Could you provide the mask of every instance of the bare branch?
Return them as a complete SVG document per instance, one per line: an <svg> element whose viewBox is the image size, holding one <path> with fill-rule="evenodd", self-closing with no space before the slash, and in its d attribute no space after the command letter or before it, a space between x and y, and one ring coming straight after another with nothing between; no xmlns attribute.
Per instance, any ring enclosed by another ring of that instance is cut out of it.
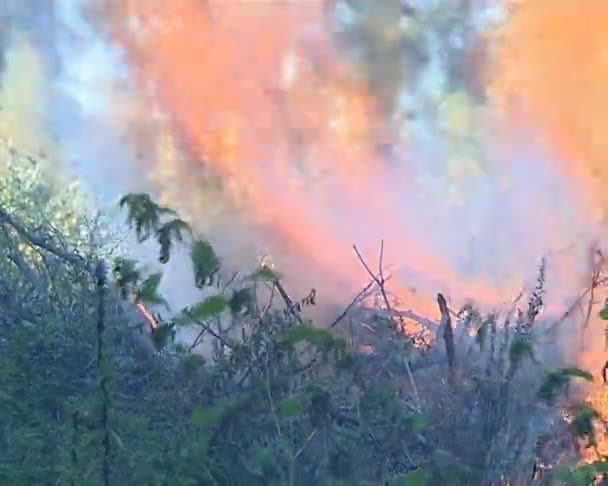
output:
<svg viewBox="0 0 608 486"><path fill-rule="evenodd" d="M337 325L347 316L349 312L368 292L372 288L376 282L374 279L359 292L353 299L350 303L338 317L331 323L329 327L333 328Z"/></svg>
<svg viewBox="0 0 608 486"><path fill-rule="evenodd" d="M394 319L392 308L387 295L385 287L385 282L382 270L382 268L378 277L372 272L359 251L356 245L352 246L359 260L370 276L379 288L388 312L395 331L398 331L398 326ZM412 390L413 395L419 410L422 409L421 403L416 384L412 372L408 356L404 356L404 361L408 377ZM383 244L382 242L380 256L383 257Z"/></svg>
<svg viewBox="0 0 608 486"><path fill-rule="evenodd" d="M445 342L446 351L448 359L448 364L449 370L448 379L451 384L453 384L456 362L453 330L451 321L451 317L448 309L446 300L440 292L437 296L437 300L441 315L441 328L443 331L443 338Z"/></svg>

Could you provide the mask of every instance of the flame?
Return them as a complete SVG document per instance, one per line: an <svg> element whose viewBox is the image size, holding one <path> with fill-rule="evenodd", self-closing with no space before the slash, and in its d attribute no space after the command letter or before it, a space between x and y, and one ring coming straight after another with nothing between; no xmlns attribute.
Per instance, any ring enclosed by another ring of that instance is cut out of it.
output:
<svg viewBox="0 0 608 486"><path fill-rule="evenodd" d="M511 18L504 28L494 34L498 41L497 58L499 62L494 66L492 91L495 99L515 123L522 123L540 127L558 159L562 160L566 173L574 177L585 190L591 193L597 216L605 218L608 207L608 193L603 187L608 176L608 165L604 159L608 150L608 112L604 109L608 102L608 91L605 86L608 75L608 33L604 21L608 16L608 3L601 0L587 0L583 2L574 0L527 0L514 7Z"/></svg>
<svg viewBox="0 0 608 486"><path fill-rule="evenodd" d="M143 303L139 302L134 304L137 310L147 323L150 329L153 330L158 327L158 321L150 311Z"/></svg>
<svg viewBox="0 0 608 486"><path fill-rule="evenodd" d="M227 2L219 0L132 1L112 2L113 36L125 49L142 85L171 112L175 128L186 137L198 159L221 174L236 203L251 212L256 222L278 234L283 248L302 256L327 277L353 290L367 278L350 247L371 232L387 239L391 259L407 263L407 278L423 277L435 290L453 289L462 295L475 295L478 301L495 304L519 289L507 283L500 291L481 279L464 281L448 260L409 236L407 228L400 228L400 209L414 187L401 180L399 194L384 190L381 181L391 180L386 161L378 155L377 139L391 141L383 116L364 79L337 55L327 29L326 2L321 0L274 2ZM407 290L412 283L394 278L391 289L419 312L438 314L432 296ZM338 225L349 226L342 234L334 230ZM365 240L367 258L372 244ZM344 223L346 213L353 221ZM454 119L454 123L460 127L462 120Z"/></svg>

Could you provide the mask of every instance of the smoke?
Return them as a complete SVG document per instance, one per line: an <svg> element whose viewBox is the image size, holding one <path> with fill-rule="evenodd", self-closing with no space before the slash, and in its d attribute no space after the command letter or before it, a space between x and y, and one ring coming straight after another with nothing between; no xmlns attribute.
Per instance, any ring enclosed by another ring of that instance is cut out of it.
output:
<svg viewBox="0 0 608 486"><path fill-rule="evenodd" d="M510 300L525 283L534 280L542 256L549 256L549 299L564 305L580 286L586 271L586 246L598 236L599 226L590 215L603 201L600 188L570 162L575 140L584 139L583 120L591 104L567 77L577 121L565 122L565 101L554 99L558 89L544 90L547 69L553 69L549 80L562 81L556 55L526 50L536 42L535 29L550 28L551 18L535 22L517 15L507 19L501 1L482 7L454 6L448 2L408 2L415 15L403 14L399 2L351 2L295 1L222 2L218 0L132 1L109 2L56 0L26 11L25 1L6 9L12 40L4 50L3 99L32 101L9 109L25 117L13 132L46 146L52 144L67 173L77 174L94 197L108 203L128 190L150 190L178 209L213 240L228 265L236 269L250 268L261 253L269 254L295 294L317 288L320 302L339 303L352 296L370 279L351 249L355 243L376 270L380 240L385 244L384 262L392 276L391 289L404 307L434 315L433 295L440 290L458 302L471 298L487 309ZM521 60L516 75L501 64L507 57L496 40L506 36ZM520 94L523 77L526 106L535 116L527 124L507 101ZM599 165L599 142L588 141L577 155ZM19 78L27 77L30 98L15 96ZM177 281L187 270L179 263L169 272ZM560 32L560 44L576 43L573 33ZM600 97L597 72L585 71ZM536 53L543 59L545 71L536 72ZM560 15L572 2L563 1L555 7ZM51 133L53 143L41 140Z"/></svg>

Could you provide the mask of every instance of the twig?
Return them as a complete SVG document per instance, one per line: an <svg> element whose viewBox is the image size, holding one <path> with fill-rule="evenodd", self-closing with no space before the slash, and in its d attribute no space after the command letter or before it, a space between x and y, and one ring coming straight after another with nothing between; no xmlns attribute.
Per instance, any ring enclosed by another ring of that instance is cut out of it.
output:
<svg viewBox="0 0 608 486"><path fill-rule="evenodd" d="M186 310L185 314L195 323L203 328L203 331L207 332L220 341L220 343L229 349L234 351L234 346L219 334L215 331L203 321L200 321L194 318L190 312Z"/></svg>
<svg viewBox="0 0 608 486"><path fill-rule="evenodd" d="M445 344L448 361L448 370L449 368L448 378L449 382L453 384L456 361L453 330L451 321L451 317L447 307L447 302L443 295L440 292L437 296L437 301L441 315L441 326L443 329L443 337Z"/></svg>
<svg viewBox="0 0 608 486"><path fill-rule="evenodd" d="M232 276L222 287L222 292L223 292L235 281L239 274L238 270L237 272L234 272Z"/></svg>
<svg viewBox="0 0 608 486"><path fill-rule="evenodd" d="M277 411L275 405L272 395L271 388L270 377L270 373L268 365L268 361L266 359L265 366L266 386L267 396L271 412L273 416L277 433L282 438L282 430L276 414Z"/></svg>
<svg viewBox="0 0 608 486"><path fill-rule="evenodd" d="M601 259L595 266L592 272L591 278L590 293L589 301L587 307L584 320L581 327L581 335L580 350L584 351L585 344L585 340L586 332L588 328L594 303L595 297L595 291L598 286L598 283L600 279L601 269L603 261L603 257L601 252L597 252Z"/></svg>
<svg viewBox="0 0 608 486"><path fill-rule="evenodd" d="M360 300L375 284L377 280L373 279L355 296L351 302L337 318L331 323L329 327L333 328L337 325L347 316L349 312Z"/></svg>
<svg viewBox="0 0 608 486"><path fill-rule="evenodd" d="M271 291L267 305L262 309L262 313L261 313L263 316L267 314L272 306L274 299L276 288L274 285L270 287L270 293Z"/></svg>
<svg viewBox="0 0 608 486"><path fill-rule="evenodd" d="M107 377L103 372L102 367L103 361L105 321L105 288L107 275L105 265L101 261L96 265L95 274L98 296L97 342L97 359L96 363L98 376L102 375L99 383L102 396L101 425L103 433L102 440L103 453L102 462L102 476L104 486L109 486L109 479L110 475L109 464L111 452L110 439L109 412L109 396L107 388Z"/></svg>
<svg viewBox="0 0 608 486"><path fill-rule="evenodd" d="M359 260L362 265L379 288L391 320L396 331L398 326L396 325L389 300L385 288L385 281L383 272L381 267L379 276L377 276L373 273L363 258L356 245L352 246ZM421 402L419 396L417 388L411 369L409 358L404 355L404 361L409 382L412 388L413 395L419 410L422 410ZM380 252L380 257L383 257L383 240L382 240Z"/></svg>
<svg viewBox="0 0 608 486"><path fill-rule="evenodd" d="M207 330L203 327L202 329L188 349L188 353L191 353L194 348L199 344L199 342L203 336L206 331Z"/></svg>
<svg viewBox="0 0 608 486"><path fill-rule="evenodd" d="M303 324L303 321L293 302L285 290L278 278L273 278L272 281L273 284L276 288L286 305L288 310L296 320L299 324Z"/></svg>
<svg viewBox="0 0 608 486"><path fill-rule="evenodd" d="M544 334L546 335L551 333L556 330L557 327L571 315L580 304L581 302L591 290L591 288L587 288L571 305L558 320L557 320L545 330ZM606 279L603 279L602 282L606 282Z"/></svg>
<svg viewBox="0 0 608 486"><path fill-rule="evenodd" d="M318 433L318 429L314 429L309 435L306 440L304 444L302 446L296 453L293 459L297 459L303 452L311 441L316 435Z"/></svg>
<svg viewBox="0 0 608 486"><path fill-rule="evenodd" d="M41 236L31 233L21 225L7 212L4 209L0 208L0 221L3 221L9 225L25 240L32 245L45 250L59 258L77 267L82 268L85 264L84 260L78 255L63 251L50 243L46 237Z"/></svg>

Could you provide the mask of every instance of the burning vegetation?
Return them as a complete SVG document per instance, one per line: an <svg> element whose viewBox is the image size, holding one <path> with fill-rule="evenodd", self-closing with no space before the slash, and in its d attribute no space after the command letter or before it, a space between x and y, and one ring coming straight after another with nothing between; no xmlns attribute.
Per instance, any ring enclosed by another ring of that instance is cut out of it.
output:
<svg viewBox="0 0 608 486"><path fill-rule="evenodd" d="M0 483L4 484L363 485L426 485L602 484L608 473L608 307L604 231L602 112L606 5L598 0L460 1L337 0L230 2L218 0L49 1L36 12L24 2L7 2L0 29L0 403ZM89 182L122 197L118 205L96 212L84 189ZM63 172L73 166L83 182L67 186Z"/></svg>

